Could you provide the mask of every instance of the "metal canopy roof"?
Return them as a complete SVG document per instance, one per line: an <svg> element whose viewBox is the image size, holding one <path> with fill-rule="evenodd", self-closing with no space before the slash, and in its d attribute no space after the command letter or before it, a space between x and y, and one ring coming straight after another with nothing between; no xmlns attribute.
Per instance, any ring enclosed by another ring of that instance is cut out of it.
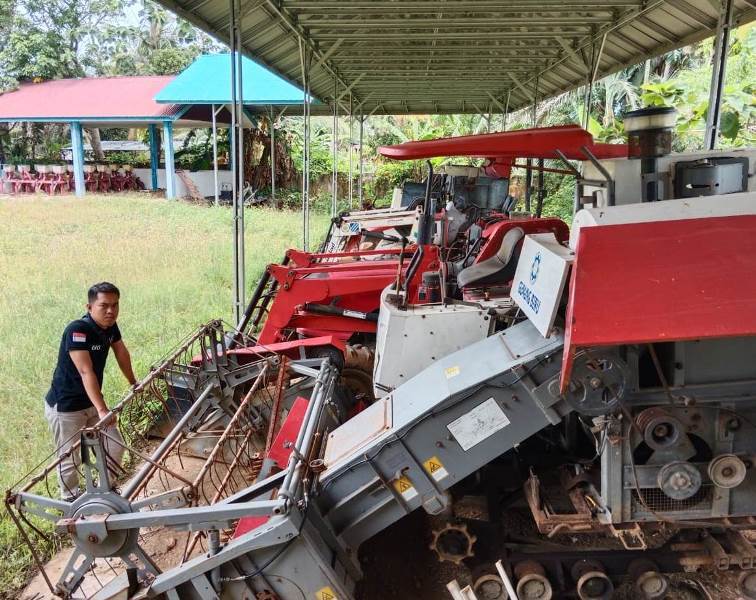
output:
<svg viewBox="0 0 756 600"><path fill-rule="evenodd" d="M200 56L156 94L155 99L157 103L188 104L228 104L232 102L231 78L230 73L230 53ZM243 92L242 96L245 105L277 105L300 104L304 102L303 91L247 58L244 57L242 78Z"/></svg>
<svg viewBox="0 0 756 600"><path fill-rule="evenodd" d="M540 100L583 85L592 72L592 56L602 55L595 72L599 77L714 34L719 19L720 0L241 0L241 24L244 53L299 86L302 82L299 41L312 52L311 87L314 96L328 103L334 96L334 80L339 81L336 96L343 103L351 91L354 105L366 114L503 112L509 94L511 111L531 104L535 96ZM229 42L229 0L157 0L223 42ZM742 24L756 19L756 0L735 0L734 24ZM312 107L312 114L327 112L327 107Z"/></svg>
<svg viewBox="0 0 756 600"><path fill-rule="evenodd" d="M21 85L18 89L0 95L0 121L25 121L62 122L79 121L93 124L106 122L112 126L132 126L178 119L182 106L174 105L160 105L153 100L154 95L171 80L173 76L143 76L139 77L117 77L62 79Z"/></svg>

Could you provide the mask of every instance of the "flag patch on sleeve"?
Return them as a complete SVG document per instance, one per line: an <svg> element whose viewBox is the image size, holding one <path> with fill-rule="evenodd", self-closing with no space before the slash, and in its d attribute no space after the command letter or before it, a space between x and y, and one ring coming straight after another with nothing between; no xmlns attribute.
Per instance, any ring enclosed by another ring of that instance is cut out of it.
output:
<svg viewBox="0 0 756 600"><path fill-rule="evenodd" d="M81 332L73 332L72 335L72 341L75 343L85 343L86 341L86 334Z"/></svg>

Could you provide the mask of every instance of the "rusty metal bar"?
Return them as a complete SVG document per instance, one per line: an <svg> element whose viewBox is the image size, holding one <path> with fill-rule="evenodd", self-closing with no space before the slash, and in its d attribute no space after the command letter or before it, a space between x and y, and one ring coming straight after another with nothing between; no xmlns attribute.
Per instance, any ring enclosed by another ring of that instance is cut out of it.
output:
<svg viewBox="0 0 756 600"><path fill-rule="evenodd" d="M213 449L206 462L194 480L194 485L198 486L213 463L220 449L227 438L229 433L241 416L249 403L265 378L265 376L269 368L269 363L266 363L259 375L234 414L224 432Z"/></svg>

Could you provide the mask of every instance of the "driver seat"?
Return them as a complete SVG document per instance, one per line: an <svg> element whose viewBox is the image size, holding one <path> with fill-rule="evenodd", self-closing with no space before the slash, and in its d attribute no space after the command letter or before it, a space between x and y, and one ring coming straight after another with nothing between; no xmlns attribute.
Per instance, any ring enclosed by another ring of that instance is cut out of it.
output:
<svg viewBox="0 0 756 600"><path fill-rule="evenodd" d="M503 283L511 280L514 276L520 252L520 242L524 237L524 230L519 227L512 228L503 236L501 244L496 254L487 259L463 269L457 274L457 286L461 288L475 285L477 286L494 283Z"/></svg>

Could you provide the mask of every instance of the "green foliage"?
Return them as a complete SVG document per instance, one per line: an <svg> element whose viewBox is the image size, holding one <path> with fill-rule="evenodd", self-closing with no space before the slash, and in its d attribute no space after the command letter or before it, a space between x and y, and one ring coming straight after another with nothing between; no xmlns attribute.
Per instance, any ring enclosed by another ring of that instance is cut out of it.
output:
<svg viewBox="0 0 756 600"><path fill-rule="evenodd" d="M323 119L311 119L310 148L310 174L315 178L331 173L333 164L332 151L332 134L330 128ZM304 145L304 123L302 117L295 117L288 120L284 134L288 142L289 151L297 171L302 172Z"/></svg>
<svg viewBox="0 0 756 600"><path fill-rule="evenodd" d="M171 48L161 48L156 50L149 55L147 66L150 74L159 75L174 75L184 70L197 57L197 49L185 48L169 47Z"/></svg>
<svg viewBox="0 0 756 600"><path fill-rule="evenodd" d="M107 159L109 163L120 165L129 165L136 168L146 168L150 167L150 157L149 152L109 152L107 155Z"/></svg>
<svg viewBox="0 0 756 600"><path fill-rule="evenodd" d="M546 173L544 178L544 182L546 191L542 215L560 218L569 224L572 222L574 201L575 185L574 178L556 174Z"/></svg>
<svg viewBox="0 0 756 600"><path fill-rule="evenodd" d="M678 111L676 150L701 148L709 108L708 103L711 80L711 62L712 42L708 40L696 47L686 69L679 71L668 79L651 82L642 86L644 91L641 98L646 106L666 105L675 107ZM735 30L731 39L721 112L720 123L721 143L722 147L752 145L756 139L754 128L756 121L756 71L753 67L756 57L756 26L749 24Z"/></svg>
<svg viewBox="0 0 756 600"><path fill-rule="evenodd" d="M675 82L671 81L659 81L661 82L643 84L642 88L644 92L641 97L644 106L674 106L680 103L684 96L685 90Z"/></svg>

